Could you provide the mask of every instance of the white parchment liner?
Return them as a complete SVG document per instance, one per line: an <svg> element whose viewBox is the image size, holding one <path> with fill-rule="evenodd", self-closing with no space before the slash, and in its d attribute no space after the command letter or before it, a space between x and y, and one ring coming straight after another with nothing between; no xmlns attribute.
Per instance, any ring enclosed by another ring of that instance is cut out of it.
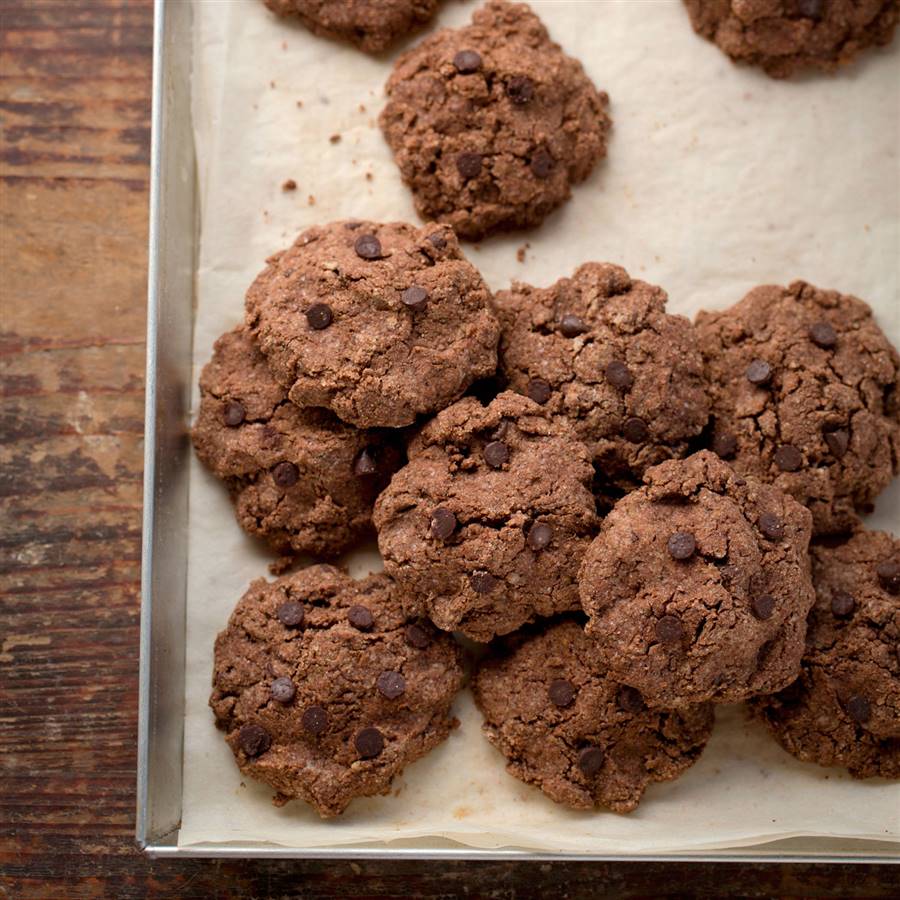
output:
<svg viewBox="0 0 900 900"><path fill-rule="evenodd" d="M836 78L810 76L785 83L733 66L716 48L694 36L679 0L554 0L531 3L557 40L610 95L614 129L606 161L540 229L468 245L467 252L495 290L518 278L545 286L587 260L613 261L670 292L670 311L693 315L698 308L728 306L759 282L785 283L797 277L864 297L895 344L900 344L900 164L900 47L876 53ZM649 787L640 809L629 815L570 812L505 773L503 759L480 734L480 718L467 691L454 706L462 725L448 741L397 779L393 796L355 801L343 817L326 823L300 801L277 810L268 787L243 780L208 708L213 640L250 580L265 574L270 556L238 529L225 491L193 460L191 470L184 793L181 846L213 841L266 842L297 848L439 836L480 848L508 846L589 853L681 851L744 845L804 834L900 841L900 786L799 763L781 750L739 707L719 708L715 733L700 762L677 782ZM194 119L201 192L201 241L195 343L195 371L208 359L215 337L242 319L243 294L267 255L287 245L304 226L345 217L418 221L375 122L394 53L376 59L274 19L259 0L195 0ZM900 487L896 482L882 498L870 524L900 532ZM467 22L476 3L447 0L438 22L454 26ZM351 555L351 571L358 576L381 566L372 549ZM297 191L282 191L286 179L295 179ZM524 263L515 250L529 242Z"/></svg>

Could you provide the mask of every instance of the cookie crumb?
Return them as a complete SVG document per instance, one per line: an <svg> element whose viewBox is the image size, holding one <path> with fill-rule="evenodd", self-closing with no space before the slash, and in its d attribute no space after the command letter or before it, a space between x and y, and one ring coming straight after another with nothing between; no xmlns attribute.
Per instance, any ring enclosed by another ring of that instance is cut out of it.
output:
<svg viewBox="0 0 900 900"><path fill-rule="evenodd" d="M373 173L370 171L365 173L365 179L370 182L373 181Z"/></svg>
<svg viewBox="0 0 900 900"><path fill-rule="evenodd" d="M303 101L301 100L297 100L296 103L297 108L302 108L303 106Z"/></svg>
<svg viewBox="0 0 900 900"><path fill-rule="evenodd" d="M366 106L364 104L360 103L358 108L360 113L364 113L368 110L366 110Z"/></svg>
<svg viewBox="0 0 900 900"><path fill-rule="evenodd" d="M316 204L316 199L314 195L310 194L308 197L308 201L307 201L309 206L315 206Z"/></svg>
<svg viewBox="0 0 900 900"><path fill-rule="evenodd" d="M282 41L281 46L282 50L286 50L288 49L288 45L286 41Z"/></svg>
<svg viewBox="0 0 900 900"><path fill-rule="evenodd" d="M274 80L270 80L269 84L272 89L276 88L276 83Z"/></svg>
<svg viewBox="0 0 900 900"><path fill-rule="evenodd" d="M337 133L333 133L329 138L330 144L338 144L341 140L341 134Z"/></svg>
<svg viewBox="0 0 900 900"><path fill-rule="evenodd" d="M283 182L282 186L282 190L286 192L293 191L297 189L297 182L293 179L288 179Z"/></svg>
<svg viewBox="0 0 900 900"><path fill-rule="evenodd" d="M516 258L519 263L524 263L526 258L526 252L530 247L530 242L526 242L518 248L516 252Z"/></svg>

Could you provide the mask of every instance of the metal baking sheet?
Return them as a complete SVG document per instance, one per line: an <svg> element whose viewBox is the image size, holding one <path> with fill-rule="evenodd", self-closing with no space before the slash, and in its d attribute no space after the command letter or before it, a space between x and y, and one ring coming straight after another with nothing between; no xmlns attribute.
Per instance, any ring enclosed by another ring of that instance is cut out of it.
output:
<svg viewBox="0 0 900 900"><path fill-rule="evenodd" d="M741 849L674 854L547 854L509 849L479 850L440 839L294 850L273 844L212 844L188 848L178 848L178 831L182 813L182 772L183 750L188 463L189 455L188 424L197 236L197 182L191 124L192 3L156 0L155 19L147 361L147 387L140 681L137 841L146 852L156 856L319 858L398 858L626 860L900 862L900 846L891 843L830 839L790 839Z"/></svg>

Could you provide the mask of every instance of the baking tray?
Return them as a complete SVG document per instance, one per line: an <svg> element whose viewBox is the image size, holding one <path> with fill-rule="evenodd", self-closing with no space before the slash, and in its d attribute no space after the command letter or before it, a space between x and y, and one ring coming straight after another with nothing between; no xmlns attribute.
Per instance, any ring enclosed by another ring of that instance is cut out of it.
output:
<svg viewBox="0 0 900 900"><path fill-rule="evenodd" d="M186 596L190 381L198 227L196 166L191 119L192 2L155 0L146 396L140 680L136 836L139 846L151 856L221 857L524 860L597 860L797 862L900 862L900 845L877 841L795 838L735 849L662 854L543 853L513 849L481 850L439 839L307 849L286 848L275 844L212 843L188 848L178 847L182 800Z"/></svg>

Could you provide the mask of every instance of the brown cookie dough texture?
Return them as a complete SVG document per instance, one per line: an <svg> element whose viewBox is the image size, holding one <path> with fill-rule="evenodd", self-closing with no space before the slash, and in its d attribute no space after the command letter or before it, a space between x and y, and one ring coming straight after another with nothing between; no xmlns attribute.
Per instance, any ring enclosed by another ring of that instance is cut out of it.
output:
<svg viewBox="0 0 900 900"><path fill-rule="evenodd" d="M571 278L561 279L547 289L519 283L495 296L495 307L501 322L500 369L511 389L530 397L552 413L565 416L589 448L602 478L617 483L638 481L647 467L687 452L688 440L698 435L707 423L709 407L702 361L691 323L684 317L665 314L666 294L661 288L631 278L623 268L610 264L588 263L579 267Z"/></svg>
<svg viewBox="0 0 900 900"><path fill-rule="evenodd" d="M584 811L599 806L626 813L636 808L648 784L675 779L698 759L711 733L714 717L710 703L677 711L648 710L638 690L616 682L596 666L595 648L578 622L564 620L552 625L544 633L516 635L501 652L488 657L479 668L472 685L477 704L486 719L482 729L490 741L507 757L510 774L539 788L553 800Z"/></svg>
<svg viewBox="0 0 900 900"><path fill-rule="evenodd" d="M870 47L887 45L892 39L900 8L899 0L685 0L694 30L715 44L733 60L759 66L772 77L784 78L801 69L812 68L830 72L854 60L858 53Z"/></svg>
<svg viewBox="0 0 900 900"><path fill-rule="evenodd" d="M218 477L225 481L235 502L237 518L244 529L267 540L277 551L333 557L344 551L370 529L373 500L404 460L398 437L384 430L357 430L323 409L302 410L291 403L271 374L246 328L240 327L219 337L212 356L200 375L201 405L191 436L199 459Z"/></svg>
<svg viewBox="0 0 900 900"><path fill-rule="evenodd" d="M585 554L580 576L581 600L590 620L586 629L597 643L598 660L609 667L610 675L640 690L649 706L676 707L707 701L734 702L783 688L796 678L803 649L807 615L814 601L808 553L811 525L810 513L775 487L737 475L711 452L703 451L685 459L665 462L645 473L645 486L621 499L604 521L600 533Z"/></svg>
<svg viewBox="0 0 900 900"><path fill-rule="evenodd" d="M419 229L407 224L346 221L307 229L289 249L274 255L246 293L246 319L272 372L298 406L328 407L343 420L359 427L401 427L412 423L417 415L436 411L458 398L474 380L494 373L499 327L489 307L490 292L476 269L464 259L452 230L435 224Z"/></svg>
<svg viewBox="0 0 900 900"><path fill-rule="evenodd" d="M357 582L330 566L314 566L272 582L254 581L237 605L226 628L216 639L212 696L209 702L243 773L275 788L277 805L297 797L313 805L323 817L339 815L354 797L387 793L393 777L445 739L455 723L448 711L462 680L459 650L451 638L405 616L389 578L378 574Z"/></svg>
<svg viewBox="0 0 900 900"><path fill-rule="evenodd" d="M440 0L264 0L267 7L280 16L297 18L314 34L349 42L367 52L378 53L384 50L400 37L426 24L434 16Z"/></svg>
<svg viewBox="0 0 900 900"><path fill-rule="evenodd" d="M597 520L590 488L592 469L587 451L565 423L554 421L546 411L525 397L503 392L485 408L475 398L465 398L430 421L409 447L409 462L394 478L377 502L374 517L386 571L395 578L408 609L426 614L443 630L458 630L477 642L512 631L535 618L578 608L577 572L580 559L596 529Z"/></svg>
<svg viewBox="0 0 900 900"><path fill-rule="evenodd" d="M739 472L773 483L812 510L817 535L851 530L858 521L857 512L869 512L877 495L900 468L900 358L874 320L870 308L859 299L798 281L787 287L759 286L727 311L698 313L696 326L710 384L714 425L711 446Z"/></svg>
<svg viewBox="0 0 900 900"><path fill-rule="evenodd" d="M472 25L456 30L442 29L399 58L386 88L388 101L379 121L422 218L449 223L461 237L477 239L490 232L536 225L570 196L570 185L583 181L605 153L610 120L606 113L609 97L595 89L579 62L565 55L559 46L551 41L544 25L526 5L491 1L475 12Z"/></svg>
<svg viewBox="0 0 900 900"><path fill-rule="evenodd" d="M757 698L752 704L781 745L798 758L824 766L844 766L856 777L900 778L900 541L886 533L862 531L840 546L813 546L812 553L816 603L809 619L807 644L798 681L774 696Z"/></svg>

